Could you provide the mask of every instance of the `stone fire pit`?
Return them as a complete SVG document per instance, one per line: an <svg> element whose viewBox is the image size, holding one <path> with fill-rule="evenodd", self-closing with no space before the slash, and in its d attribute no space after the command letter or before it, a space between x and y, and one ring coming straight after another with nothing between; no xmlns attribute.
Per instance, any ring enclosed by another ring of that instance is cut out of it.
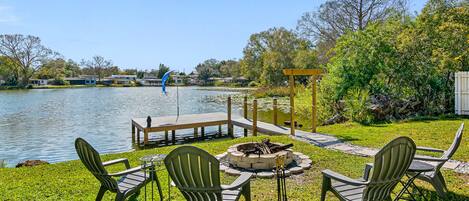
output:
<svg viewBox="0 0 469 201"><path fill-rule="evenodd" d="M285 161L284 165L286 166L293 162L293 153L291 149L283 150L275 153L267 154L250 154L248 155L242 152L241 150L249 149L255 145L255 143L242 143L231 146L227 151L226 159L233 167L240 168L258 170L271 170L275 168L276 162L276 157L285 157ZM279 146L283 146L283 144L275 143L271 143Z"/></svg>
<svg viewBox="0 0 469 201"><path fill-rule="evenodd" d="M294 152L290 147L293 145L286 145L279 143L270 143L267 139L266 141L271 149L263 151L268 153L264 154L258 151L254 154L254 148L258 149L268 149L266 144L253 142L236 144L228 148L228 151L215 157L221 161L220 170L229 175L238 176L243 172L248 172L253 173L255 177L262 178L274 178L274 170L276 163L276 157L285 157L284 165L286 168L286 175L289 176L293 174L300 174L311 167L312 162L309 157L299 152Z"/></svg>

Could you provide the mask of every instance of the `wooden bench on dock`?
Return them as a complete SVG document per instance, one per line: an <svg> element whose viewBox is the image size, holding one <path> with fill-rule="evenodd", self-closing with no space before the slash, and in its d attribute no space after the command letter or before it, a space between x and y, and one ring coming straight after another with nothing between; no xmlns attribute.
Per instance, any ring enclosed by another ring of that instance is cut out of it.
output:
<svg viewBox="0 0 469 201"><path fill-rule="evenodd" d="M194 138L198 138L198 128L201 127L201 137L204 137L205 133L205 127L212 126L219 126L219 135L221 135L221 126L225 124L229 125L231 121L229 115L231 115L226 113L220 112L215 113L193 114L186 115L174 116L152 117L151 126L147 127L147 118L132 118L132 141L134 144L136 140L139 145L140 143L140 132L143 132L144 136L144 140L143 144L146 145L149 143L149 133L154 132L165 132L165 141L168 145L168 132L171 131L172 133L172 143L175 144L176 138L176 130L194 128ZM232 130L228 129L228 134L232 137Z"/></svg>

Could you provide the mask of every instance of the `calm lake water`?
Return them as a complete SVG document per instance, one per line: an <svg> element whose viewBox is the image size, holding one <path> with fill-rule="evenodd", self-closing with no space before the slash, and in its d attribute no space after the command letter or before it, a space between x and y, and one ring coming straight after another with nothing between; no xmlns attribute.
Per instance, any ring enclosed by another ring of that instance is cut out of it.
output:
<svg viewBox="0 0 469 201"><path fill-rule="evenodd" d="M0 91L0 159L4 159L10 166L27 159L39 159L54 162L77 159L74 147L74 141L78 136L88 140L101 153L112 153L132 150L130 118L136 117L176 115L176 88L170 87L168 95L163 95L160 88L146 87L139 88L89 88L67 89L43 89L12 91ZM211 96L234 94L234 92L200 90L196 87L179 87L180 114L188 114L226 111L226 106L223 104L205 101Z"/></svg>

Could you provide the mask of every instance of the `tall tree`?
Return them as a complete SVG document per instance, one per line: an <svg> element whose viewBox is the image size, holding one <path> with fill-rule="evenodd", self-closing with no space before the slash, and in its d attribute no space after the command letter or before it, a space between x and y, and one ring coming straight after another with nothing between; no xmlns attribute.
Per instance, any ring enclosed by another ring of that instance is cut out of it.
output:
<svg viewBox="0 0 469 201"><path fill-rule="evenodd" d="M10 35L6 34L4 35L0 35L0 54L9 58L17 65L18 73L18 78L21 81L17 84L24 86L28 84L29 80L38 69L41 66L42 62L49 58L55 54L52 50L42 45L39 37L29 35L25 36L20 34L16 34Z"/></svg>
<svg viewBox="0 0 469 201"><path fill-rule="evenodd" d="M97 56L93 56L90 60L82 60L81 65L85 67L84 71L92 73L93 75L97 75L98 77L98 81L102 81L101 80L105 75L106 68L107 69L112 67L112 61L110 60L106 60L104 57L96 55Z"/></svg>
<svg viewBox="0 0 469 201"><path fill-rule="evenodd" d="M335 45L336 39L347 32L350 31L364 30L366 26L373 22L382 22L392 16L398 15L405 16L407 0L328 0L320 6L319 10L305 13L303 15L298 21L296 30L302 37L307 38L315 44L319 54L319 62L323 64L327 63L330 57L333 56L333 52L329 52Z"/></svg>
<svg viewBox="0 0 469 201"><path fill-rule="evenodd" d="M319 40L334 41L341 35L349 31L363 30L366 26L372 22L383 21L397 12L398 13L406 12L406 0L329 0L320 6L319 10L305 13L298 22L297 29L301 35L313 39L313 41Z"/></svg>
<svg viewBox="0 0 469 201"><path fill-rule="evenodd" d="M220 75L223 77L235 77L233 78L239 77L241 76L241 72L240 65L239 61L235 60L224 60L220 62Z"/></svg>
<svg viewBox="0 0 469 201"><path fill-rule="evenodd" d="M19 79L18 65L13 62L9 57L4 56L0 56L0 77L4 79L5 80L7 85L17 85L18 77Z"/></svg>
<svg viewBox="0 0 469 201"><path fill-rule="evenodd" d="M312 68L316 66L301 63L304 62L309 61L309 59L299 59L305 57L305 55L314 56L314 55L307 52L312 51L310 42L298 37L295 33L284 28L271 28L269 30L254 34L250 36L250 39L243 51L244 55L242 60L240 62L242 73L245 77L251 80L257 81L264 85L282 85L287 78L282 73L283 68Z"/></svg>
<svg viewBox="0 0 469 201"><path fill-rule="evenodd" d="M220 76L220 68L221 64L220 61L219 61L215 59L209 59L207 60L206 60L202 63L198 64L195 68L198 74L198 78L204 82L204 84L206 84L210 77L216 77Z"/></svg>
<svg viewBox="0 0 469 201"><path fill-rule="evenodd" d="M170 71L170 68L167 66L163 64L159 64L159 67L157 73L157 77L160 79L162 79L165 73L166 73Z"/></svg>

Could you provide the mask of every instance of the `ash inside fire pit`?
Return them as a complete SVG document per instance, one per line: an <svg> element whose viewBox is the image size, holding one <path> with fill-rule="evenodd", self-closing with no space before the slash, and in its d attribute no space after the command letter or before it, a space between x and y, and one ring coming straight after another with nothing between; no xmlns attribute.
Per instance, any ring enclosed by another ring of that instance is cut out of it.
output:
<svg viewBox="0 0 469 201"><path fill-rule="evenodd" d="M298 152L293 152L292 148L293 144L272 143L269 139L265 139L260 142L252 142L236 144L228 148L228 151L215 157L221 162L219 169L229 175L238 176L243 172L247 172L251 173L258 178L274 178L274 169L276 165L276 159L280 157L284 158L284 167L286 167L285 173L287 176L296 174L300 174L311 167L312 163L308 156Z"/></svg>
<svg viewBox="0 0 469 201"><path fill-rule="evenodd" d="M279 152L290 148L293 147L293 144L289 144L285 145L275 144L270 142L270 139L265 139L260 143L249 143L240 145L236 148L241 152L247 155L248 156L251 154L255 154L259 155L264 154L271 154Z"/></svg>

